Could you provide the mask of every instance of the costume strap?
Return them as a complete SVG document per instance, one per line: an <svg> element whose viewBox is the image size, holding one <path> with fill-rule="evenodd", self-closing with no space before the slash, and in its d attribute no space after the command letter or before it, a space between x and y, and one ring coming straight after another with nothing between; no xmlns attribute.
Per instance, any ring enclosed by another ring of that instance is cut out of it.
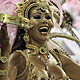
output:
<svg viewBox="0 0 80 80"><path fill-rule="evenodd" d="M29 66L30 64L27 53L26 54L22 51L20 50L16 50L15 53L18 52L22 54L20 55L23 55L26 61L26 66L22 73L18 75L17 75L16 79L18 79L24 75L26 73L29 73ZM28 74L28 75L29 75L30 74Z"/></svg>

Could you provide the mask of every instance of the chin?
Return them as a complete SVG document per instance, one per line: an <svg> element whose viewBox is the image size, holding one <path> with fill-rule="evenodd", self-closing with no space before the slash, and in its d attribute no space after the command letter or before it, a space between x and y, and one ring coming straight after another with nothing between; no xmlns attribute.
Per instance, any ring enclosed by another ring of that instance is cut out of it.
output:
<svg viewBox="0 0 80 80"><path fill-rule="evenodd" d="M39 38L39 41L44 43L47 39L48 38L43 36Z"/></svg>

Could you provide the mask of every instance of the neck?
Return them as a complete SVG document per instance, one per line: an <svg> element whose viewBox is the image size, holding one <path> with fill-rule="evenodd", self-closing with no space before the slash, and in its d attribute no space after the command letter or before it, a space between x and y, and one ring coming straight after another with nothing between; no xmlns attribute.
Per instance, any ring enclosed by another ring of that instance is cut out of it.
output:
<svg viewBox="0 0 80 80"><path fill-rule="evenodd" d="M45 47L47 47L47 43L46 45L47 40L43 42L37 42L32 39L30 41L31 45L32 44L38 47L38 48L42 46Z"/></svg>

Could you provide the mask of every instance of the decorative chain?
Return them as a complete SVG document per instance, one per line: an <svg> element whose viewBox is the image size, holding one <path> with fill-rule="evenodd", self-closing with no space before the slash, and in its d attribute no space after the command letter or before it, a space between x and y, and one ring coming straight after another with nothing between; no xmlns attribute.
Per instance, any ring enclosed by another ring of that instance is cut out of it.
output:
<svg viewBox="0 0 80 80"><path fill-rule="evenodd" d="M6 63L8 61L7 57L3 56L4 57L0 57L0 61L3 63Z"/></svg>
<svg viewBox="0 0 80 80"><path fill-rule="evenodd" d="M0 76L5 76L9 73L8 72L7 70L0 70Z"/></svg>

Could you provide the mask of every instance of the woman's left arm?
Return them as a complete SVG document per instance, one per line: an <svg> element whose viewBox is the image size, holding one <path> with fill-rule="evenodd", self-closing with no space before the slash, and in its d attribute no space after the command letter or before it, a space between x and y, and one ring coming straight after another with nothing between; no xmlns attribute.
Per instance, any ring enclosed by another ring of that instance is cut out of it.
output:
<svg viewBox="0 0 80 80"><path fill-rule="evenodd" d="M59 54L61 53L57 54L62 63L63 68L67 75L73 80L80 80L80 65L76 63L71 59L65 55L63 54Z"/></svg>

